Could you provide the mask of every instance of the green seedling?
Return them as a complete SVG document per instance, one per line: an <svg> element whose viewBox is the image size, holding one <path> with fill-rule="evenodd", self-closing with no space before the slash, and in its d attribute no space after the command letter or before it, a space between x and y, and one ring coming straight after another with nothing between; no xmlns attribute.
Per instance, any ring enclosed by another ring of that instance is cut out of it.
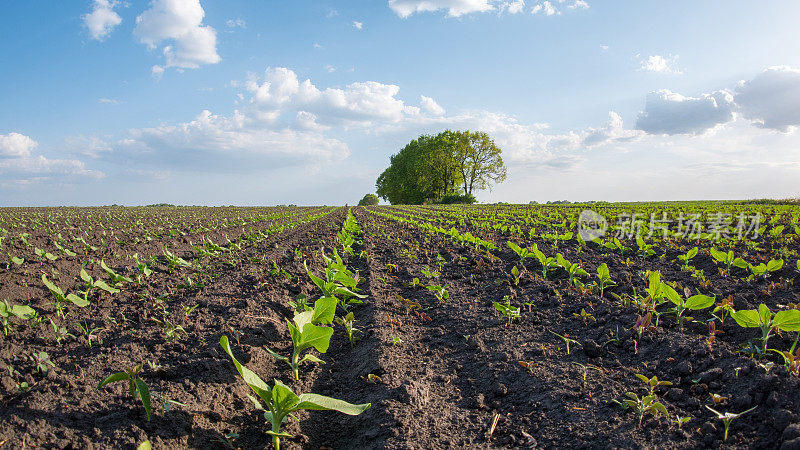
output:
<svg viewBox="0 0 800 450"><path fill-rule="evenodd" d="M119 292L119 290L115 288L108 285L105 281L101 280L95 280L88 274L84 268L81 268L80 277L85 283L85 287L84 291L80 291L84 294L84 298L88 303L88 298L92 290L98 289L106 292L113 295Z"/></svg>
<svg viewBox="0 0 800 450"><path fill-rule="evenodd" d="M525 259L531 258L535 256L533 252L527 248L523 248L511 241L507 241L508 247L516 253L520 260L520 262L524 263Z"/></svg>
<svg viewBox="0 0 800 450"><path fill-rule="evenodd" d="M182 337L188 337L188 334L185 330L181 325L175 324L169 319L168 315L164 312L161 319L150 318L161 327L165 334L165 340L168 342L173 342L180 339Z"/></svg>
<svg viewBox="0 0 800 450"><path fill-rule="evenodd" d="M606 288L616 286L616 283L612 281L610 276L610 272L606 263L602 263L597 269L597 281L594 283L599 290L599 294L601 298L604 296L604 292Z"/></svg>
<svg viewBox="0 0 800 450"><path fill-rule="evenodd" d="M343 326L346 334L350 342L352 347L354 346L356 341L360 339L359 337L362 333L362 331L354 326L354 322L355 322L353 313L351 310L344 318L340 317L335 318L336 323Z"/></svg>
<svg viewBox="0 0 800 450"><path fill-rule="evenodd" d="M511 298L508 296L504 296L505 303L493 302L494 308L500 312L504 316L508 319L507 326L511 325L512 320L520 318L520 308L511 305Z"/></svg>
<svg viewBox="0 0 800 450"><path fill-rule="evenodd" d="M690 421L693 418L690 416L680 416L680 415L676 413L675 416L674 421L676 425L679 429L683 426L682 425Z"/></svg>
<svg viewBox="0 0 800 450"><path fill-rule="evenodd" d="M781 258L776 260L771 260L766 264L762 263L758 265L754 265L750 264L748 266L754 278L767 278L770 273L780 270L783 266L784 262Z"/></svg>
<svg viewBox="0 0 800 450"><path fill-rule="evenodd" d="M130 395L135 399L140 399L146 412L148 423L151 418L151 401L149 389L145 383L139 376L139 374L142 368L142 364L139 364L123 372L116 373L109 376L100 382L97 387L98 390L104 386L111 383L123 381L128 381Z"/></svg>
<svg viewBox="0 0 800 450"><path fill-rule="evenodd" d="M137 268L138 276L138 282L141 282L142 277L149 278L152 273L152 271L145 262L139 261L138 254L134 254L133 257Z"/></svg>
<svg viewBox="0 0 800 450"><path fill-rule="evenodd" d="M88 347L91 349L93 345L93 342L96 338L98 333L103 331L105 329L100 327L96 327L92 328L89 324L76 322L75 324L77 327L86 338L87 339Z"/></svg>
<svg viewBox="0 0 800 450"><path fill-rule="evenodd" d="M668 381L658 380L657 376L654 375L653 377L649 378L644 375L640 374L636 374L637 379L638 378L648 386L649 391L649 395L654 395L655 388L659 386L670 386L674 384Z"/></svg>
<svg viewBox="0 0 800 450"><path fill-rule="evenodd" d="M761 328L762 335L760 339L763 345L762 354L767 353L767 342L774 329L790 332L795 331L800 331L800 310L794 309L782 311L773 314L766 305L762 303L757 310L742 310L731 313L731 317L742 327L749 328Z"/></svg>
<svg viewBox="0 0 800 450"><path fill-rule="evenodd" d="M403 341L400 337L396 336L392 336L392 346L394 346L400 343L403 343Z"/></svg>
<svg viewBox="0 0 800 450"><path fill-rule="evenodd" d="M590 364L585 365L581 363L573 361L572 364L576 365L582 369L582 378L584 386L587 380L589 370L595 370L602 373L602 369L601 368L594 365Z"/></svg>
<svg viewBox="0 0 800 450"><path fill-rule="evenodd" d="M522 275L517 266L513 266L511 270L508 275L509 281L509 283L513 285L513 286L517 286L518 285Z"/></svg>
<svg viewBox="0 0 800 450"><path fill-rule="evenodd" d="M568 335L561 335L549 330L547 331L558 337L564 341L566 346L567 355L571 354L570 353L570 345L573 344L579 345L581 344L577 341L568 337Z"/></svg>
<svg viewBox="0 0 800 450"><path fill-rule="evenodd" d="M743 269L748 269L748 263L741 258L735 257L733 251L731 250L726 253L726 252L719 251L714 248L711 248L710 252L713 258L717 261L725 266L726 270L730 271L731 267L737 267Z"/></svg>
<svg viewBox="0 0 800 450"><path fill-rule="evenodd" d="M286 322L292 341L294 349L291 359L278 354L272 350L267 349L270 354L278 360L287 363L291 368L295 380L299 380L299 366L304 363L309 362L324 364L322 360L311 354L306 354L300 359L301 354L312 347L321 353L326 353L333 333L333 328L317 325L321 324L329 324L333 322L338 300L334 297L323 297L316 301L313 309L296 314L291 321L287 320Z"/></svg>
<svg viewBox="0 0 800 450"><path fill-rule="evenodd" d="M655 419L660 414L668 415L668 412L663 404L657 401L655 395L647 395L640 398L634 392L628 392L625 394L629 399L624 399L621 403L615 400L614 403L621 404L626 408L631 408L638 418L638 428L641 428L644 417L648 414L652 415Z"/></svg>
<svg viewBox="0 0 800 450"><path fill-rule="evenodd" d="M199 304L195 304L195 305L190 307L182 305L182 307L185 313L185 316L188 318L193 311L199 306Z"/></svg>
<svg viewBox="0 0 800 450"><path fill-rule="evenodd" d="M637 235L636 237L636 241L639 252L642 256L646 258L655 255L655 251L653 249L654 245L646 244L641 236Z"/></svg>
<svg viewBox="0 0 800 450"><path fill-rule="evenodd" d="M0 302L0 321L2 321L4 335L8 336L11 324L9 320L12 316L23 320L29 320L35 316L36 312L32 307L25 305L12 305L5 301Z"/></svg>
<svg viewBox="0 0 800 450"><path fill-rule="evenodd" d="M76 336L72 335L66 327L62 327L56 324L52 318L49 318L49 320L54 332L56 341L59 346L60 346L63 340L69 337L76 339Z"/></svg>
<svg viewBox="0 0 800 450"><path fill-rule="evenodd" d="M54 304L56 309L57 314L61 317L64 317L64 303L68 301L81 308L89 305L89 301L79 297L71 293L65 296L64 292L53 283L47 279L46 274L42 274L42 281L51 293L55 300Z"/></svg>
<svg viewBox="0 0 800 450"><path fill-rule="evenodd" d="M294 310L297 313L301 313L305 311L313 309L308 303L308 297L304 294L301 293L296 296L295 300L290 300L288 303Z"/></svg>
<svg viewBox="0 0 800 450"><path fill-rule="evenodd" d="M592 314L587 312L586 310L582 308L580 313L573 313L573 316L583 321L587 327L590 320L594 322L596 319Z"/></svg>
<svg viewBox="0 0 800 450"><path fill-rule="evenodd" d="M727 441L729 428L732 421L738 418L747 413L752 411L757 408L757 405L747 410L740 413L722 413L706 405L705 407L709 410L716 415L717 418L723 421L724 429L724 433L723 442Z"/></svg>
<svg viewBox="0 0 800 450"><path fill-rule="evenodd" d="M561 266L567 272L568 276L568 283L571 285L575 285L579 277L588 276L588 273L583 269L576 263L572 263L565 259L561 253L557 253L556 258L557 264Z"/></svg>
<svg viewBox="0 0 800 450"><path fill-rule="evenodd" d="M431 286L427 286L428 290L433 292L435 296L440 303L445 300L449 299L449 291L447 290L447 286L441 287L443 286L433 285Z"/></svg>
<svg viewBox="0 0 800 450"><path fill-rule="evenodd" d="M426 278L430 279L432 278L437 279L441 276L439 272L435 270L431 270L428 266L424 266L421 270L421 272Z"/></svg>
<svg viewBox="0 0 800 450"><path fill-rule="evenodd" d="M273 437L273 444L276 450L280 450L280 437L292 437L287 433L281 432L281 426L294 412L305 409L312 410L332 410L351 415L359 415L370 407L371 403L361 404L353 404L340 400L316 394L308 393L297 395L285 385L276 379L271 387L253 372L241 365L232 353L227 336L221 336L220 344L225 352L230 356L239 374L261 401L249 396L258 410L264 410L264 417L272 428L268 433Z"/></svg>
<svg viewBox="0 0 800 450"><path fill-rule="evenodd" d="M662 289L669 301L676 305L669 310L674 314L679 325L679 329L683 331L684 322L693 321L693 317L684 317L683 314L687 309L693 311L705 309L711 307L714 303L715 298L699 294L689 297L690 292L687 288L685 293L688 298L685 298L679 294L670 286L663 284Z"/></svg>
<svg viewBox="0 0 800 450"><path fill-rule="evenodd" d="M552 257L547 257L544 253L539 250L535 244L533 248L532 248L534 256L535 256L542 268L542 275L545 279L547 272L557 269L558 265L556 258Z"/></svg>
<svg viewBox="0 0 800 450"><path fill-rule="evenodd" d="M681 270L685 270L689 267L689 263L698 253L698 247L693 247L695 248L690 249L687 253L677 256L677 259L682 263Z"/></svg>
<svg viewBox="0 0 800 450"><path fill-rule="evenodd" d="M46 252L42 250L37 247L37 248L34 249L34 253L39 257L41 261L47 261L45 260L54 261L58 258L57 257L48 252Z"/></svg>
<svg viewBox="0 0 800 450"><path fill-rule="evenodd" d="M167 267L171 270L173 270L178 267L191 267L192 264L182 258L175 255L171 252L165 247L162 252L167 263Z"/></svg>

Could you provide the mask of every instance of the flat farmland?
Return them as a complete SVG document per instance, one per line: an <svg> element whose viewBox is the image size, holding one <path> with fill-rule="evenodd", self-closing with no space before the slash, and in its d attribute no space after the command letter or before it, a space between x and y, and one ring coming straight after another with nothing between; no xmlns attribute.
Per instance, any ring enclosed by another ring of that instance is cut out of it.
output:
<svg viewBox="0 0 800 450"><path fill-rule="evenodd" d="M798 207L794 206L715 202L621 204L212 208L198 207L0 208L0 448L136 448L147 441L152 448L315 448L536 448L540 447L767 448L800 446L800 348L800 286Z"/></svg>

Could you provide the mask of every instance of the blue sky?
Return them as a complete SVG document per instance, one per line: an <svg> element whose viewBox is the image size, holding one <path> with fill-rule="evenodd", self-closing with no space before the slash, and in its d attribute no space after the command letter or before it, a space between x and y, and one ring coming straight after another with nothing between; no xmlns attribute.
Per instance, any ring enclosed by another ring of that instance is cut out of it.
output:
<svg viewBox="0 0 800 450"><path fill-rule="evenodd" d="M477 195L480 201L715 199L800 196L800 39L798 2L629 2L512 0L252 1L168 0L141 1L89 0L68 2L18 1L0 4L0 185L0 205L139 204L166 202L186 204L351 204L370 191L391 155L416 136L449 128L487 131L501 147L510 174L506 183Z"/></svg>

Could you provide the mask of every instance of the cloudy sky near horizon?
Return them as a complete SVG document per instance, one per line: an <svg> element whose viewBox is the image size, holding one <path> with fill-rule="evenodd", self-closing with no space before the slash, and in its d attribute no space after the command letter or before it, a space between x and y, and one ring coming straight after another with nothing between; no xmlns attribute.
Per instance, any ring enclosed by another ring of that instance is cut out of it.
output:
<svg viewBox="0 0 800 450"><path fill-rule="evenodd" d="M3 2L0 8L0 206L176 203L181 204L352 204L370 191L391 155L416 136L449 128L487 131L501 147L510 174L504 184L477 194L480 201L608 200L613 201L800 197L800 2L789 0L757 4L743 1L605 2L586 0L353 0L349 1L159 0L83 0L67 2L36 1Z"/></svg>

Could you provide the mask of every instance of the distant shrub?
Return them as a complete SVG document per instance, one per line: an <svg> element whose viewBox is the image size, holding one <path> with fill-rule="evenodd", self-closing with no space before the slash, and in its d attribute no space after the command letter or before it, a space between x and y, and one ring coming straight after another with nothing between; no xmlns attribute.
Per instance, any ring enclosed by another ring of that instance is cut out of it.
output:
<svg viewBox="0 0 800 450"><path fill-rule="evenodd" d="M378 197L374 194L367 194L359 201L358 206L369 206L378 205L379 201Z"/></svg>
<svg viewBox="0 0 800 450"><path fill-rule="evenodd" d="M452 194L443 197L436 203L441 204L473 204L477 202L476 198L472 194L460 195L456 194Z"/></svg>

